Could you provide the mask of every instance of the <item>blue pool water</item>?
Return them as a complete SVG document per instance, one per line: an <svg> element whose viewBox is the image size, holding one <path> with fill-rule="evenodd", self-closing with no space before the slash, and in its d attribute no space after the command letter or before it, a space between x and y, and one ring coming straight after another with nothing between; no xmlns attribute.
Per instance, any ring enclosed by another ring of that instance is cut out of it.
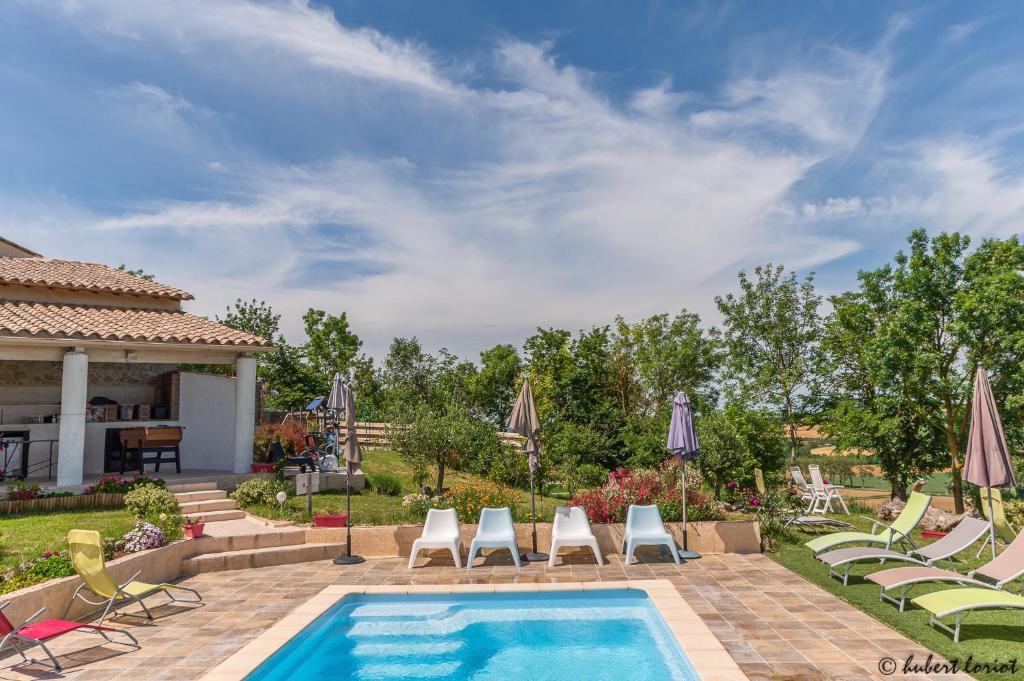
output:
<svg viewBox="0 0 1024 681"><path fill-rule="evenodd" d="M514 678L526 681L648 681L655 679L684 681L700 679L645 592L634 590L602 590L598 591L413 595L357 595L343 598L249 675L246 681L311 681L320 679L505 681Z"/></svg>

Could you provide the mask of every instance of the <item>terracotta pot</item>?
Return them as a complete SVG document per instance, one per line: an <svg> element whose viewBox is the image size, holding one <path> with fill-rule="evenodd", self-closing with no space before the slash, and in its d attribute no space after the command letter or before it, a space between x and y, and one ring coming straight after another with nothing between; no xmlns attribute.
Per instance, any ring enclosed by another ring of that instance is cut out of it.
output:
<svg viewBox="0 0 1024 681"><path fill-rule="evenodd" d="M252 463L250 466L252 473L256 474L271 473L275 473L275 464L269 463Z"/></svg>
<svg viewBox="0 0 1024 681"><path fill-rule="evenodd" d="M184 526L184 530L187 537L193 538L197 538L203 535L205 523L201 522L200 523L188 524Z"/></svg>
<svg viewBox="0 0 1024 681"><path fill-rule="evenodd" d="M348 518L348 514L341 514L337 515L314 515L313 520L313 527L332 527L336 528L341 527L346 527Z"/></svg>

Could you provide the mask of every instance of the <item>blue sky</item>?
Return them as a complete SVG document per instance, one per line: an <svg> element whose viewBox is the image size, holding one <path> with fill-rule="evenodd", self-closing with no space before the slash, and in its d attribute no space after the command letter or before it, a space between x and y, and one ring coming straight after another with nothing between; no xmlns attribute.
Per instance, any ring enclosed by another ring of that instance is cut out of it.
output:
<svg viewBox="0 0 1024 681"><path fill-rule="evenodd" d="M687 307L715 323L713 296L733 288L736 270L771 260L802 271L814 270L825 293L852 286L858 269L888 261L911 229L963 230L978 238L1016 234L1024 217L1024 49L1024 8L1017 3L707 2L332 2L223 0L11 2L0 6L0 234L50 256L138 266L197 295L192 311L213 315L238 296L264 298L280 311L290 340L301 341L301 312L310 305L348 313L371 353L379 355L394 335L413 335L469 356L496 342L520 343L537 325L577 328Z"/></svg>

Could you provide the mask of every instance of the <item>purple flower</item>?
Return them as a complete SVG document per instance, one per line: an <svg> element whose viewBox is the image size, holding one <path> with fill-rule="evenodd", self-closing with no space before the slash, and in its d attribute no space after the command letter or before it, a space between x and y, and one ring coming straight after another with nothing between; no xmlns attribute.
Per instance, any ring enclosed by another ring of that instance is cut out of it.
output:
<svg viewBox="0 0 1024 681"><path fill-rule="evenodd" d="M731 489L735 489L738 487L738 483L735 482L735 481L731 481L727 483L727 488L733 490Z"/></svg>
<svg viewBox="0 0 1024 681"><path fill-rule="evenodd" d="M757 497L751 497L749 500L749 504L756 507L761 505L761 500Z"/></svg>

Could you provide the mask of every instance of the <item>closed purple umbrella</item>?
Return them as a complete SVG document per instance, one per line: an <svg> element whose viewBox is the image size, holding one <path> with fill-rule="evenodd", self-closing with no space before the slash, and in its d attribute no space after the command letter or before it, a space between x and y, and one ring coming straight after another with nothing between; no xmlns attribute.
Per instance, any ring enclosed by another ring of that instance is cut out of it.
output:
<svg viewBox="0 0 1024 681"><path fill-rule="evenodd" d="M684 392L678 392L674 399L667 444L667 448L680 459L681 479L681 497L683 521L683 549L679 554L681 558L700 558L700 553L688 550L685 469L685 462L695 458L699 455L700 449L694 422L692 409L688 398Z"/></svg>
<svg viewBox="0 0 1024 681"><path fill-rule="evenodd" d="M354 393L351 387L345 383L342 374L338 372L333 379L331 391L327 403L327 407L336 412L344 411L346 437L343 451L343 455L346 465L346 512L347 516L346 525L346 554L335 559L333 563L343 565L360 563L365 560L360 556L353 556L351 552L351 483L354 472L358 470L361 464L361 455L355 423L355 410ZM336 432L335 443L340 443L340 433ZM335 421L335 427L337 432L337 415Z"/></svg>
<svg viewBox="0 0 1024 681"><path fill-rule="evenodd" d="M1005 487L1017 487L1017 482L997 407L984 367L978 366L975 379L970 428L962 479L984 488ZM994 558L996 552L992 500L990 491L988 495L991 546Z"/></svg>
<svg viewBox="0 0 1024 681"><path fill-rule="evenodd" d="M526 553L527 561L541 561L548 560L548 555L538 552L537 541L535 495L534 478L535 470L540 467L538 435L540 424L528 379L524 379L523 385L510 416L509 427L512 431L525 437L524 450L527 456L530 476L532 521L533 525L532 538L532 552Z"/></svg>

